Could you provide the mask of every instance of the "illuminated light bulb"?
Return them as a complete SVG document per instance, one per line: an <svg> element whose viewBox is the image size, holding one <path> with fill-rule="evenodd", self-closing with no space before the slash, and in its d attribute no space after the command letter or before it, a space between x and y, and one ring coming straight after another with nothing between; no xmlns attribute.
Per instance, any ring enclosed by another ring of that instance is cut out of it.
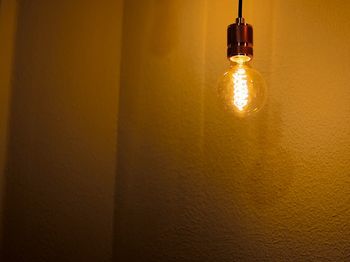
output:
<svg viewBox="0 0 350 262"><path fill-rule="evenodd" d="M239 117L245 117L255 113L262 109L265 103L267 95L266 83L260 73L252 68L249 63L253 57L253 29L251 25L247 24L242 16L242 0L239 0L238 17L236 23L229 25L227 32L227 56L231 64L229 69L225 73L220 80L218 86L218 94L222 104L223 104L228 111L233 113Z"/></svg>
<svg viewBox="0 0 350 262"><path fill-rule="evenodd" d="M237 117L246 117L255 113L262 109L266 101L267 94L266 85L264 80L260 73L254 69L250 67L248 63L251 59L247 56L238 55L231 58L231 65L219 81L218 90L218 94L220 99L220 103L222 103L227 111L234 113Z"/></svg>

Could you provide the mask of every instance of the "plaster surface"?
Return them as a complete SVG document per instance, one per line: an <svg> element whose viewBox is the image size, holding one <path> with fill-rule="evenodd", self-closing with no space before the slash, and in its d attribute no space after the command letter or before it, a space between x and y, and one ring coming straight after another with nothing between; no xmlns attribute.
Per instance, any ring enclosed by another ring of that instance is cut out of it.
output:
<svg viewBox="0 0 350 262"><path fill-rule="evenodd" d="M308 1L278 0L245 1L245 17L255 28L255 57L253 65L264 74L269 86L269 102L258 116L245 120L236 120L222 110L216 99L216 81L229 63L225 60L226 26L235 19L234 1L129 0L125 2L119 126L117 200L115 244L116 252L115 261L289 261L350 261L350 111L349 107L350 91L350 22L349 17L350 3L346 1L312 0Z"/></svg>
<svg viewBox="0 0 350 262"><path fill-rule="evenodd" d="M20 0L18 7L18 15L16 41L14 45L14 61L11 90L10 126L5 193L5 227L4 234L5 258L0 261L11 262L70 261L99 262L112 260L113 236L114 195L116 169L116 151L119 77L121 34L122 1L108 0L91 1L87 0L64 0L58 1L36 0Z"/></svg>

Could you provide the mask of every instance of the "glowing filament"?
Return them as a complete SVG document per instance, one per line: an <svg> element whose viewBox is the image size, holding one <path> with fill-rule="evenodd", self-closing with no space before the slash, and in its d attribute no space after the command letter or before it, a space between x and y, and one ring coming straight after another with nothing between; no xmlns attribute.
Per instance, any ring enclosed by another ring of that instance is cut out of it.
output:
<svg viewBox="0 0 350 262"><path fill-rule="evenodd" d="M247 106L248 102L249 92L248 93L247 77L245 69L241 68L239 68L233 75L233 93L234 91L233 98L233 104L237 107L239 111L243 111L244 107Z"/></svg>

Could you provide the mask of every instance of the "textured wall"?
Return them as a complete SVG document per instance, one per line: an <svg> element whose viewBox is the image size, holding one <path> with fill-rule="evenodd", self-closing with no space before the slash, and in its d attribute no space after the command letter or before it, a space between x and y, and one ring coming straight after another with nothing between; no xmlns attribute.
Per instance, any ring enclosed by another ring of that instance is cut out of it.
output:
<svg viewBox="0 0 350 262"><path fill-rule="evenodd" d="M9 105L11 86L11 79L13 60L13 52L16 27L16 22L17 0L2 0L0 3L0 71L0 255L2 252L2 235L3 207L4 188L5 174L6 152L8 132L9 114Z"/></svg>
<svg viewBox="0 0 350 262"><path fill-rule="evenodd" d="M114 199L113 195L116 170L116 140L118 97L122 1L108 0L93 1L81 0L70 1L22 0L19 5L18 16L18 24L12 91L8 171L6 179L5 214L5 235L6 261L36 261L110 261L112 255Z"/></svg>
<svg viewBox="0 0 350 262"><path fill-rule="evenodd" d="M234 18L234 1L184 0L153 0L143 1L131 0L125 2L119 125L116 237L116 261L350 261L350 107L350 74L350 3L346 1L311 0L307 1L283 0L265 0L245 1L245 16L255 29L256 54L254 64L266 77L270 89L268 106L257 117L246 120L233 119L219 108L215 96L216 81L225 68L225 28Z"/></svg>

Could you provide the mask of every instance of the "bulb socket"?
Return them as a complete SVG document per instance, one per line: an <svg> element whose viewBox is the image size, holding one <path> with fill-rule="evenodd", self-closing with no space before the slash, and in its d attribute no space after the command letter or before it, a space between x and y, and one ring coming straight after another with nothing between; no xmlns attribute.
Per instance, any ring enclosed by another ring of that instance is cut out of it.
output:
<svg viewBox="0 0 350 262"><path fill-rule="evenodd" d="M237 18L235 23L228 26L227 33L227 55L228 59L234 56L240 55L249 56L251 59L253 56L253 27L245 22L244 18Z"/></svg>

